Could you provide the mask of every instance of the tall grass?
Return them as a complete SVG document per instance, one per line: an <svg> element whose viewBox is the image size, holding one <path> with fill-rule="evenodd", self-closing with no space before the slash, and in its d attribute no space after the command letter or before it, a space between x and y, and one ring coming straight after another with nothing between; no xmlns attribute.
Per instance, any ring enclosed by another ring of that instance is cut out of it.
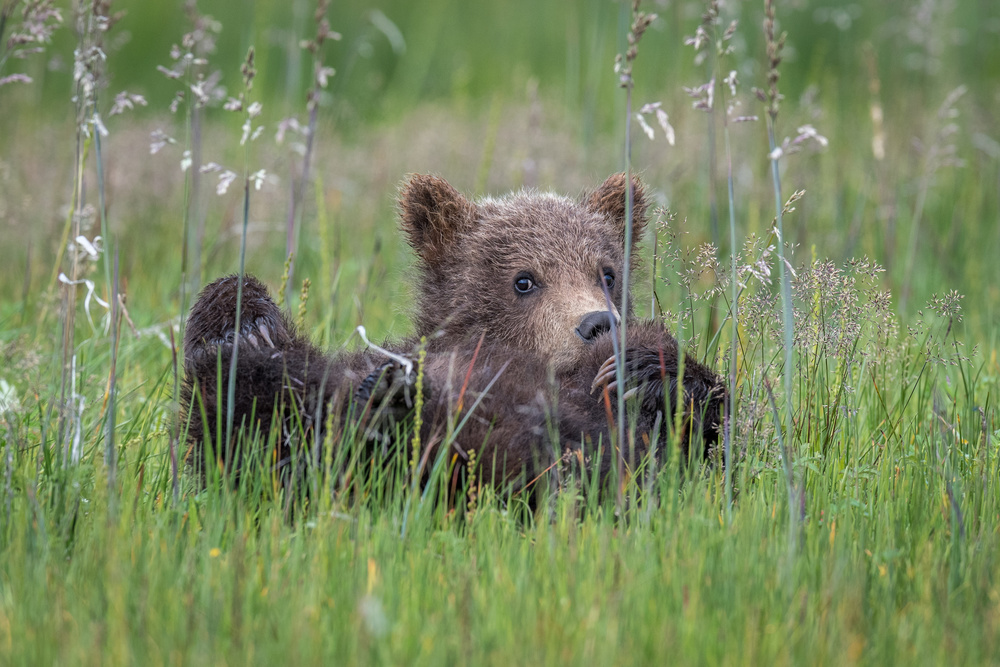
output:
<svg viewBox="0 0 1000 667"><path fill-rule="evenodd" d="M798 532L798 512L795 487L790 454L794 447L794 373L793 362L794 356L791 282L789 274L790 261L786 259L786 239L783 222L783 205L776 138L776 125L781 97L777 86L780 74L779 68L786 35L777 35L775 23L775 3L771 0L765 0L765 12L764 27L767 49L768 67L767 84L767 130L771 175L774 192L775 218L775 228L777 236L779 283L780 288L784 363L781 374L784 380L785 431L782 437L777 410L768 380L764 378L772 408L775 413L775 427L787 484L788 536L789 558L793 558L797 550Z"/></svg>
<svg viewBox="0 0 1000 667"><path fill-rule="evenodd" d="M318 127L318 113L321 93L327 88L329 79L335 74L335 70L325 65L323 59L323 46L328 39L339 40L341 36L332 30L326 17L330 2L324 0L320 0L314 13L316 32L312 39L303 41L302 48L310 52L312 59L312 82L307 96L306 107L308 114L308 120L304 130L305 146L302 152L302 161L298 182L291 178L291 193L286 224L286 236L287 278L290 283L294 277L294 259L298 246L302 212L306 191L309 184L315 138ZM293 118L286 121L292 128L301 127Z"/></svg>
<svg viewBox="0 0 1000 667"><path fill-rule="evenodd" d="M632 116L633 66L638 54L638 47L643 35L657 16L639 11L641 0L631 0L630 27L626 40L628 45L625 53L616 57L615 70L626 95L624 122L625 137L624 152L626 187L624 243L625 249L621 280L622 284L622 301L618 310L622 315L618 328L619 342L616 352L616 363L617 441L611 445L617 448L616 469L617 501L620 512L623 502L623 482L625 478L625 460L634 461L635 442L633 437L626 438L625 377L626 345L629 307L631 303L629 280L631 274L635 194L632 179L632 147L631 128Z"/></svg>
<svg viewBox="0 0 1000 667"><path fill-rule="evenodd" d="M234 423L236 370L238 361L239 345L243 323L241 323L244 278L246 271L246 257L247 233L249 222L251 189L255 180L262 180L264 175L260 171L252 175L250 171L251 144L259 135L259 131L254 129L254 121L260 113L260 103L251 101L250 94L256 73L254 58L254 48L251 47L241 68L243 79L243 89L239 98L230 105L232 110L242 112L243 118L241 144L244 148L242 221L239 250L238 278L235 320L233 325L235 333L228 377L227 390L225 441L217 443L218 447L226 446L227 450L225 460L233 461ZM240 429L244 425L234 425Z"/></svg>
<svg viewBox="0 0 1000 667"><path fill-rule="evenodd" d="M678 104L677 76L662 99L677 130L677 147L629 143L650 195L672 207L665 261L654 261L653 295L696 352L728 374L733 400L725 466L651 460L619 480L622 501L597 494L598 481L565 462L547 476L551 490L537 503L478 482L473 463L461 489L453 462L440 458L411 468L413 435L402 428L384 452L371 452L349 428L339 443L327 423L320 459L311 441L295 453L303 477L280 477L268 464L275 438L248 436L253 454L237 485L200 484L183 470L187 447L175 429L177 285L179 228L194 196L174 164L147 179L143 118L119 122L99 148L53 126L35 134L19 82L0 87L0 104L16 111L26 136L0 135L0 205L10 216L10 238L34 238L46 271L89 221L102 220L104 282L89 300L96 327L79 317L85 283L54 294L29 272L28 299L0 303L0 451L4 504L0 528L0 663L460 663L991 664L999 661L1000 425L995 408L1000 379L989 251L999 208L996 159L954 132L954 152L980 168L956 173L913 163L895 132L932 138L939 124L934 103L898 116L888 89L884 188L868 183L867 107L835 96L837 78L820 80L828 150L785 160L792 147L816 139L814 129L765 150L758 125L732 132L719 58L713 87L726 150L731 256L705 244L711 187L696 162L713 141ZM569 192L621 167L620 115L613 135L599 127L584 146L570 105L544 98L534 147L519 136L520 99L494 101L485 115L458 92L446 109L421 104L408 120L365 127L348 140L316 123L316 211L331 227L320 232L303 213L300 234L320 233L321 244L301 244L295 271L317 284L301 324L340 342L361 322L375 334L387 334L397 320L405 252L392 227L392 189L405 171L439 171L471 189L482 162L482 127L494 133L487 187L514 186L528 154L541 181ZM244 152L243 189L211 201L201 264L214 275L241 263L274 282L286 253L287 199L280 187L252 191L256 173ZM40 193L52 182L95 183L103 172L102 204L87 218L87 186L62 216L70 231L56 245L29 235L24 219L47 231L46 220L11 193ZM913 212L898 219L910 254L911 217L921 221L912 266L914 304L929 284L939 296L902 313L890 294L896 274L881 269L889 209ZM704 7L693 13L669 9L647 28L633 83L643 97L659 76L670 30L690 33ZM782 123L804 128L810 121L797 94L812 32L798 33L804 15L781 8L799 62L782 63ZM767 41L755 30L739 29L727 54L745 85L762 84ZM205 108L204 149L222 163L240 152L212 108ZM75 149L95 148L93 160L37 167L44 141L51 132ZM925 72L920 90L944 100L956 82ZM781 148L786 200L769 179L775 148ZM428 17L458 21L470 9L431 4ZM253 154L271 173L280 153L261 140ZM507 32L515 7L490 9L492 28ZM757 9L724 6L746 27L765 18ZM880 76L887 87L912 75L898 63ZM961 265L947 265L933 247L964 251ZM609 91L607 66L581 88ZM949 271L968 293L963 299L934 271ZM271 105L251 120L249 135L269 119ZM96 296L114 310L104 331ZM54 304L66 298L61 341ZM964 216L962 237L943 214ZM974 105L980 93L971 85L960 104ZM852 246L881 262L843 255ZM437 55L420 65L441 74ZM85 262L67 279L89 278ZM879 46L880 62L893 63L888 47ZM466 39L438 28L440 40ZM792 385L771 390L785 372ZM421 42L403 27L411 50Z"/></svg>

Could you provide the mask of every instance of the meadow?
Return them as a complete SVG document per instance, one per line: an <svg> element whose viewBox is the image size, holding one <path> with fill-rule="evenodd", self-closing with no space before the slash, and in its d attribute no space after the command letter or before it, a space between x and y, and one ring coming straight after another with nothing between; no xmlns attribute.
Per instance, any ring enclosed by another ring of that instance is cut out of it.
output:
<svg viewBox="0 0 1000 667"><path fill-rule="evenodd" d="M987 0L730 3L645 0L638 10L654 15L637 43L633 6L608 0L471 2L448 0L189 2L0 0L0 592L0 664L588 664L1000 664L1000 202L1000 10ZM243 266L269 284L309 334L330 350L359 347L358 324L375 340L407 335L413 290L410 253L396 229L395 192L407 173L436 173L470 196L528 187L575 195L628 167L640 175L658 207L631 286L640 315L663 318L685 347L728 379L735 402L727 443L710 462L682 462L672 441L638 471L614 481L621 494L593 494L590 480L565 479L534 504L482 486L447 502L442 484L412 485L403 456L390 472L311 470L307 499L262 475L240 489L202 484L187 471L177 403L184 315L201 285Z"/></svg>

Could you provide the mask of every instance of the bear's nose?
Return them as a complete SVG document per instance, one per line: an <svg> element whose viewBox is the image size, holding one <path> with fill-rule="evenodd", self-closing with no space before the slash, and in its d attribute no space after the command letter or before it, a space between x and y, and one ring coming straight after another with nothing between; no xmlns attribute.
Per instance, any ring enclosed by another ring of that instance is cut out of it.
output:
<svg viewBox="0 0 1000 667"><path fill-rule="evenodd" d="M600 334L610 331L613 325L613 317L611 313L607 311L595 311L584 316L576 330L577 335L586 342L591 342L597 338Z"/></svg>

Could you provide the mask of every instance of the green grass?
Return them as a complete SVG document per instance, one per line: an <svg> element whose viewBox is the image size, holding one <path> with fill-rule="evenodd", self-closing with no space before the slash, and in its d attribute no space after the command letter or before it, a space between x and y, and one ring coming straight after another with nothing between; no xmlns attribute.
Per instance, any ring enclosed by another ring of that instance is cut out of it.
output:
<svg viewBox="0 0 1000 667"><path fill-rule="evenodd" d="M185 187L179 146L149 156L149 132L160 127L184 142L184 120L164 111L177 85L154 71L186 28L181 12L152 3L123 2L130 14L107 35L133 34L107 61L111 85L99 98L110 133L100 145L108 218L130 321L122 322L116 359L116 476L108 489L106 390L113 358L103 310L78 287L71 352L75 359L72 407L61 407L61 293L53 279L71 200L75 161L68 74L43 67L53 54L71 64L74 37L63 28L45 54L22 62L36 82L0 87L0 412L0 664L449 664L997 664L1000 660L1000 339L1000 152L994 108L998 74L997 14L981 2L937 6L929 20L866 0L842 30L818 6L778 7L780 28L789 31L777 141L809 122L831 140L828 148L781 159L782 192L807 191L782 221L791 242L797 332L791 428L785 417L778 285L741 273L733 508L729 520L722 467L681 468L667 456L657 477L631 477L623 510L570 484L531 511L522 501L483 492L472 510L439 502L434 482L423 499L405 482L406 456L385 470L357 468L352 477L313 478L309 504L295 504L262 475L241 492L199 487L183 473L175 501L169 446L177 411L170 329L179 323ZM299 279L312 280L305 328L331 349L359 344L351 331L363 323L373 340L408 334L409 253L394 227L394 189L407 172L438 172L465 192L501 192L525 184L575 194L622 167L623 100L611 68L627 27L618 6L600 2L479 4L384 2L379 8L406 40L398 54L364 2L335 3L329 20L345 36L324 54L338 72L324 95L289 308L298 309ZM682 38L695 32L702 4L670 3L643 39L634 70L636 104L660 99L677 131L677 147L634 135L632 160L653 196L677 214L657 231L656 298L677 335L728 377L729 233L711 251L713 190L719 219L729 220L721 144L716 179L708 178L710 116L693 110L681 87L702 84L714 63L697 64ZM290 176L302 157L272 139L278 120L297 110L303 123L308 57L295 68L273 30L294 26L311 35L311 4L296 1L238 10L219 1L201 6L224 24L214 63L233 94L247 46L255 43L265 134L249 151L248 171L263 167L279 179L251 195L247 269L277 286L283 265ZM758 259L767 245L775 206L764 123L731 124L735 216L741 267ZM210 174L203 181L206 234L201 256L205 278L236 270L243 219L241 181L219 198ZM738 5L739 25L731 66L739 69L742 112L765 114L749 87L766 88L761 6ZM242 169L241 116L210 107L204 115L202 158ZM107 117L109 102L120 88L146 93L151 106L130 115ZM636 278L639 310L650 313L651 238ZM98 205L97 159L89 153L84 204ZM85 262L82 274L107 295L105 265ZM775 418L792 450L792 480L785 479ZM63 464L79 423L80 463ZM949 112L938 107L962 83L969 89ZM909 284L905 284L914 220L920 220ZM97 209L81 229L92 240L101 223ZM876 156L871 143L881 131L886 153ZM862 255L887 268L848 263ZM0 76L19 70L21 61L7 61ZM775 250L766 255L776 284Z"/></svg>

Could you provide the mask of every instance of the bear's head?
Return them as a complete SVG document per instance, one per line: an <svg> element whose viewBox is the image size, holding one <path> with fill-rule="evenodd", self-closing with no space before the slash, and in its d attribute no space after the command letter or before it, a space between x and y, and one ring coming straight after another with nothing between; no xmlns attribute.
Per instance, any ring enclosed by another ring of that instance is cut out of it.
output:
<svg viewBox="0 0 1000 667"><path fill-rule="evenodd" d="M585 347L620 319L626 226L627 179L618 173L578 200L525 190L502 197L470 201L442 179L423 175L412 176L403 187L399 201L402 229L418 257L416 331L443 346L484 339L531 351L548 360L557 370L571 367ZM632 178L632 242L634 247L646 226L646 201L640 181Z"/></svg>

